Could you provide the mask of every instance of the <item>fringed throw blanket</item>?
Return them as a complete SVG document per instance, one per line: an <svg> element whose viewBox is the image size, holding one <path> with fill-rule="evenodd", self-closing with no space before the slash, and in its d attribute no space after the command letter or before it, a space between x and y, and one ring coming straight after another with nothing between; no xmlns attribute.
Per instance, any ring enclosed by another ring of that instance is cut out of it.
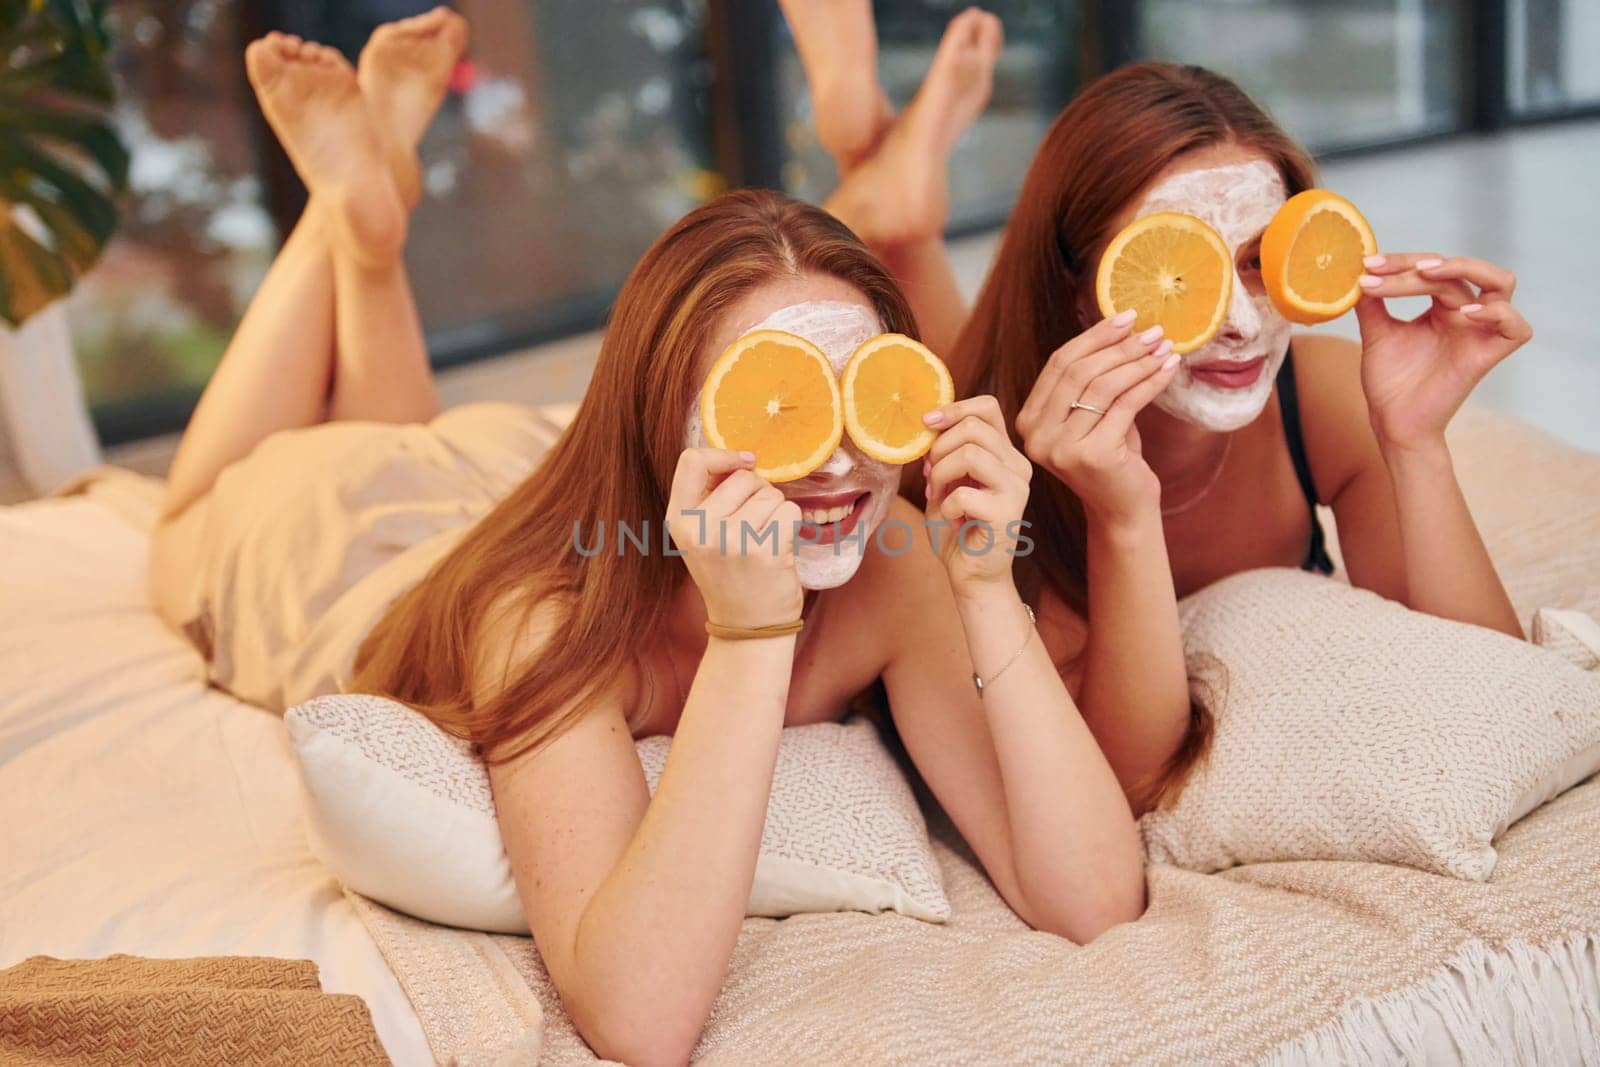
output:
<svg viewBox="0 0 1600 1067"><path fill-rule="evenodd" d="M1500 838L1501 859L1489 883L1476 883L1388 865L1345 862L1259 863L1208 876L1160 865L1149 869L1149 913L1084 947L1027 928L1010 912L943 819L931 825L955 917L942 927L894 915L828 914L745 921L728 979L694 1057L699 1063L1204 1062L1600 1062L1600 780L1590 780L1522 821ZM411 998L439 1059L509 1048L529 1036L520 1020L543 1018L543 1064L592 1063L595 1058L567 1019L530 939L432 927L357 898L369 927Z"/></svg>
<svg viewBox="0 0 1600 1067"><path fill-rule="evenodd" d="M0 972L0 1061L7 1064L228 1066L321 1064L359 1065L388 1063L365 1004L356 996L323 994L315 965L311 961L252 957L228 957L167 960L115 955L100 960L62 960L39 955Z"/></svg>

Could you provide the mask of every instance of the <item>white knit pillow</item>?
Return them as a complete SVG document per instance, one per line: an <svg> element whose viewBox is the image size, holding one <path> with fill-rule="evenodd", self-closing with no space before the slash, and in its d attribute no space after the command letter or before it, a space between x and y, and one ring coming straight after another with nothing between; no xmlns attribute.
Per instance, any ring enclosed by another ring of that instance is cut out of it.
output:
<svg viewBox="0 0 1600 1067"><path fill-rule="evenodd" d="M285 719L300 765L312 850L347 887L401 911L436 923L497 932L529 932L502 844L487 772L470 748L403 704L370 695L321 696L288 710ZM892 910L936 923L949 919L950 909L921 813L906 780L870 722L858 719L845 724L825 723L783 729L747 915L780 917L803 912ZM653 795L663 769L671 738L652 736L635 745Z"/></svg>
<svg viewBox="0 0 1600 1067"><path fill-rule="evenodd" d="M1555 653L1493 631L1431 617L1345 584L1294 570L1263 570L1232 576L1186 599L1179 607L1198 696L1216 716L1214 747L1176 799L1140 820L1149 859L1207 872L1249 862L1319 859L1388 862L1473 880L1489 878L1497 858L1491 842L1515 820L1600 769L1600 676L1585 672Z"/></svg>

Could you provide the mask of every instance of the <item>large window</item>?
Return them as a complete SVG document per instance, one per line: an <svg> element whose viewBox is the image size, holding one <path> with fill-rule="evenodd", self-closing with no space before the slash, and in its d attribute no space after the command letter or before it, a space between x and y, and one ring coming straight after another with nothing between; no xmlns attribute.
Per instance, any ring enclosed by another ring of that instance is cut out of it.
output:
<svg viewBox="0 0 1600 1067"><path fill-rule="evenodd" d="M815 142L805 79L775 0L455 0L473 28L471 51L421 149L425 196L413 219L407 260L435 364L447 364L595 326L642 250L687 209L731 184L771 185L820 203L837 182L831 161ZM952 230L968 230L1002 223L1043 131L1084 80L1128 61L1158 57L1208 65L1235 78L1300 139L1322 153L1600 108L1600 3L1579 0L990 0L1007 33L989 108L957 145L950 168ZM181 426L303 200L303 190L258 114L244 77L241 49L249 38L275 27L333 44L354 60L375 24L429 9L437 0L124 0L112 6L120 126L133 151L132 185L117 238L70 304L81 366L102 438L109 443ZM880 79L897 109L914 96L948 20L966 6L962 0L876 0Z"/></svg>
<svg viewBox="0 0 1600 1067"><path fill-rule="evenodd" d="M1461 62L1466 40L1460 5L1449 0L1354 0L1332 4L1323 0L1150 0L1140 6L1141 47L1146 56L1198 63L1229 75L1265 105L1293 136L1318 149L1338 148L1453 130L1460 127L1464 107Z"/></svg>
<svg viewBox="0 0 1600 1067"><path fill-rule="evenodd" d="M1581 105L1600 106L1600 4L1592 0L1508 0L1507 39L1508 100L1513 111L1525 115L1560 113Z"/></svg>

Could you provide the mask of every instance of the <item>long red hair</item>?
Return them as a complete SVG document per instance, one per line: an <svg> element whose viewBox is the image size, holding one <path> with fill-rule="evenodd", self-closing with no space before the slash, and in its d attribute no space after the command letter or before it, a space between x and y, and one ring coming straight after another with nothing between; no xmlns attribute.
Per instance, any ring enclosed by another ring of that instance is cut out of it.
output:
<svg viewBox="0 0 1600 1067"><path fill-rule="evenodd" d="M1307 153L1231 80L1200 67L1146 62L1121 68L1090 83L1055 120L1030 166L988 276L953 351L953 361L976 378L976 393L994 393L1011 425L1052 352L1095 321L1094 274L1113 219L1167 166L1189 151L1232 141L1261 152L1279 168L1290 195L1314 185L1314 167ZM1034 482L1027 512L1037 547L1020 561L1034 583L1047 587L1086 618L1083 513L1077 498L1054 478Z"/></svg>
<svg viewBox="0 0 1600 1067"><path fill-rule="evenodd" d="M687 572L681 559L659 550L671 481L683 445L686 422L700 387L696 367L721 315L749 291L770 280L809 273L837 278L853 286L873 304L886 330L915 334L913 315L892 277L848 229L821 209L771 192L742 190L722 195L688 214L654 243L627 279L614 304L590 384L571 424L538 468L468 532L423 580L395 601L357 650L353 687L406 702L455 735L472 740L488 760L511 759L560 732L594 699L635 679L641 645L650 639ZM496 695L475 704L472 672L481 623L491 611L526 623L535 605L555 606L560 620L541 649L512 670ZM619 523L650 532L653 549L580 554L573 544L580 528L587 551L602 523L614 542Z"/></svg>
<svg viewBox="0 0 1600 1067"><path fill-rule="evenodd" d="M1316 176L1311 158L1235 82L1202 67L1144 62L1114 70L1084 88L1054 122L1032 162L988 276L953 352L954 363L976 378L976 393L994 393L1011 427L1051 353L1097 320L1093 279L1114 218L1173 161L1191 151L1232 141L1261 153L1278 167L1290 195L1313 186ZM1088 619L1084 516L1080 500L1056 478L1035 478L1026 512L1035 551L1018 561L1018 576L1031 600L1047 588L1083 618ZM1172 764L1175 769L1190 766L1208 743L1209 726L1197 706L1196 727Z"/></svg>

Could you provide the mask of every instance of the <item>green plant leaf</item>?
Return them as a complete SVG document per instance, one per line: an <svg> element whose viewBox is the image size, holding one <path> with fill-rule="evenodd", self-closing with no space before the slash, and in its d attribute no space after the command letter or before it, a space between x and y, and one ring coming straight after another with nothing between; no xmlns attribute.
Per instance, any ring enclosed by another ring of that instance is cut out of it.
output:
<svg viewBox="0 0 1600 1067"><path fill-rule="evenodd" d="M105 0L0 0L0 317L14 326L69 291L80 276L93 266L116 226L115 196L127 187L129 155L108 118L114 95L104 23Z"/></svg>

